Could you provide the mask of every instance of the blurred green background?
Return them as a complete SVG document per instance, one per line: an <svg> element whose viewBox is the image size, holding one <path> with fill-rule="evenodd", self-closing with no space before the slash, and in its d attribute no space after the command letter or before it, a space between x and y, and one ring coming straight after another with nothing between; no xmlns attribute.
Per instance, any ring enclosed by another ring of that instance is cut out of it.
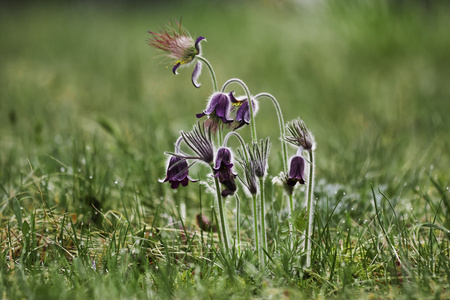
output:
<svg viewBox="0 0 450 300"><path fill-rule="evenodd" d="M195 114L202 111L212 90L207 71L202 73L200 90L190 84L191 69L183 69L175 77L155 50L147 46L148 30L156 31L170 20L180 20L194 38L201 35L208 39L203 45L204 56L214 65L220 86L229 78L238 77L247 83L252 94L269 91L280 101L286 122L300 116L317 138L317 178L346 186L361 186L373 182L395 193L407 186L427 185L430 176L448 185L450 110L450 29L449 7L436 2L342 1L236 1L136 2L131 5L101 2L94 4L82 1L70 4L52 3L3 4L0 14L0 180L6 199L23 187L31 174L50 176L79 173L95 182L82 188L79 182L74 189L90 189L89 193L100 194L106 182L121 181L140 190L149 204L166 193L156 179L164 177L165 151L171 151L180 130L190 130L196 121ZM262 100L256 122L259 137L271 136L274 146L271 159L271 174L276 175L280 169L277 119L271 104ZM65 183L52 189L56 203L75 191ZM248 138L249 127L239 131Z"/></svg>

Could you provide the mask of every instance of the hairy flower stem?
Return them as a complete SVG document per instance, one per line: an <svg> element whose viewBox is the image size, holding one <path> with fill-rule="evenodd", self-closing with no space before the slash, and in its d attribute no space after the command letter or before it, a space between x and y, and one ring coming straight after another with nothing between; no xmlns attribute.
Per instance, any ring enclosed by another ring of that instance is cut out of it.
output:
<svg viewBox="0 0 450 300"><path fill-rule="evenodd" d="M223 200L221 195L219 182L217 177L214 177L216 193L218 209L219 211L219 216L220 226L219 224L220 229L219 232L221 232L222 240L226 253L230 253L229 250L229 246L228 239L227 235L228 235L226 227L224 211L224 204L222 200Z"/></svg>
<svg viewBox="0 0 450 300"><path fill-rule="evenodd" d="M240 199L237 193L235 193L236 205L236 242L238 254L240 257L241 252L241 248L240 231Z"/></svg>
<svg viewBox="0 0 450 300"><path fill-rule="evenodd" d="M252 142L256 143L257 139L256 129L255 122L253 112L253 106L250 92L247 86L242 80L235 78L228 80L222 87L221 91L224 92L227 87L232 83L237 83L243 88L249 103L250 119L251 130L252 136Z"/></svg>
<svg viewBox="0 0 450 300"><path fill-rule="evenodd" d="M230 131L225 137L223 141L223 147L227 147L227 143L229 139L231 136L235 136L239 141L241 145L242 146L246 161L248 162L249 160L248 153L247 153L245 141L243 139L238 133L234 131Z"/></svg>
<svg viewBox="0 0 450 300"><path fill-rule="evenodd" d="M218 86L216 77L215 73L211 64L207 59L200 55L197 55L196 58L202 61L207 67L211 75L214 91L215 92L219 91L218 90Z"/></svg>
<svg viewBox="0 0 450 300"><path fill-rule="evenodd" d="M274 96L268 93L259 93L253 98L258 99L264 97L265 97L271 100L276 110L277 115L280 134L281 145L282 149L283 165L283 169L286 175L288 171L287 152L287 144L285 140L285 131L284 120L282 112L279 103Z"/></svg>
<svg viewBox="0 0 450 300"><path fill-rule="evenodd" d="M283 166L284 173L288 175L288 168L287 147L287 143L285 139L285 129L284 120L280 105L276 98L272 95L268 93L260 93L255 96L255 99L257 99L265 97L271 100L275 108L277 114L280 136L281 146L282 150ZM292 235L293 227L291 219L294 208L293 203L293 199L292 195L289 195L289 204L288 202L289 208L289 231Z"/></svg>
<svg viewBox="0 0 450 300"><path fill-rule="evenodd" d="M255 244L255 249L257 254L258 262L260 262L260 246L259 242L258 225L258 220L257 201L257 196L255 195L253 195L253 212L254 226Z"/></svg>
<svg viewBox="0 0 450 300"><path fill-rule="evenodd" d="M221 125L219 125L218 128L218 143L220 146L223 142L223 129Z"/></svg>
<svg viewBox="0 0 450 300"><path fill-rule="evenodd" d="M288 223L290 235L291 234L293 233L293 226L291 218L292 218L292 214L294 209L293 200L293 195L291 194L289 194L288 213L289 213L288 217L289 219Z"/></svg>
<svg viewBox="0 0 450 300"><path fill-rule="evenodd" d="M260 214L261 234L262 239L261 242L262 246L265 251L267 251L267 240L266 236L265 217L265 198L264 191L264 177L260 177ZM261 253L262 255L261 260L264 267L266 261L265 256L265 254Z"/></svg>
<svg viewBox="0 0 450 300"><path fill-rule="evenodd" d="M175 144L175 152L177 155L180 151L180 145L183 140L183 138L181 135L177 140Z"/></svg>
<svg viewBox="0 0 450 300"><path fill-rule="evenodd" d="M306 235L307 241L307 248L306 250L307 254L306 263L306 267L309 268L311 264L311 258L312 238L314 219L314 201L313 197L314 185L314 150L310 150L309 153L310 164L309 168L309 172L307 197L307 212L308 218L307 237Z"/></svg>

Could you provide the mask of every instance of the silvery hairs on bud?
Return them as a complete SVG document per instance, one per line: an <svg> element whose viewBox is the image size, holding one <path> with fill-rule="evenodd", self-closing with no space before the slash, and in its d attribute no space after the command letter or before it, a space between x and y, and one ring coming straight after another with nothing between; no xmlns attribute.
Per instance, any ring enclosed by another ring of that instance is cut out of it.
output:
<svg viewBox="0 0 450 300"><path fill-rule="evenodd" d="M307 151L312 151L316 149L316 144L313 136L309 130L306 127L305 123L300 119L296 119L286 124L286 128L288 133L285 137L286 141L291 144L302 148Z"/></svg>

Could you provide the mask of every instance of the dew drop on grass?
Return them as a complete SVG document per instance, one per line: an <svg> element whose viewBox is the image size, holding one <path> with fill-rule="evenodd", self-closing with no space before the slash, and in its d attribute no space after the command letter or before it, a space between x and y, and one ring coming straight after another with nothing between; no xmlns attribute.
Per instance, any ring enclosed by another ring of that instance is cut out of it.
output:
<svg viewBox="0 0 450 300"><path fill-rule="evenodd" d="M93 178L92 174L91 176L90 174L89 179L92 180Z"/></svg>
<svg viewBox="0 0 450 300"><path fill-rule="evenodd" d="M114 184L116 184L117 186L118 182L117 179L116 181L115 179Z"/></svg>
<svg viewBox="0 0 450 300"><path fill-rule="evenodd" d="M60 170L60 172L65 172L65 168L63 167L61 167Z"/></svg>

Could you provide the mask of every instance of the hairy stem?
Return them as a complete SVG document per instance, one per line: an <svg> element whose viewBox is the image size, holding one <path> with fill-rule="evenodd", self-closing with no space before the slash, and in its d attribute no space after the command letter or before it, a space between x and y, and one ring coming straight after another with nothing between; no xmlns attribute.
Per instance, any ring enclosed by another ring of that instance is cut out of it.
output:
<svg viewBox="0 0 450 300"><path fill-rule="evenodd" d="M280 138L282 150L283 164L283 169L286 174L287 174L288 169L287 164L288 166L287 159L287 144L285 140L285 131L284 120L282 112L279 103L274 96L268 93L259 93L253 98L257 99L260 98L265 97L271 100L276 110L277 115L280 134Z"/></svg>
<svg viewBox="0 0 450 300"><path fill-rule="evenodd" d="M260 260L260 247L259 243L258 224L258 218L257 203L257 199L256 195L253 195L253 211L254 227L255 245L255 249L257 254L258 260L259 262Z"/></svg>
<svg viewBox="0 0 450 300"><path fill-rule="evenodd" d="M196 58L197 58L203 62L207 67L211 75L214 91L215 92L219 91L218 90L218 86L216 76L212 66L210 62L205 58L203 56L197 55Z"/></svg>
<svg viewBox="0 0 450 300"><path fill-rule="evenodd" d="M291 194L289 194L289 199L288 210L289 216L288 214L289 219L288 223L289 227L289 231L291 235L293 232L293 226L291 218L292 218L292 214L294 209L293 200L293 195Z"/></svg>
<svg viewBox="0 0 450 300"><path fill-rule="evenodd" d="M314 219L314 201L313 197L314 185L314 150L310 150L309 153L310 164L309 171L307 198L307 207L308 223L306 239L307 239L307 244L306 253L307 251L306 267L309 268L311 264L311 257L312 239Z"/></svg>
<svg viewBox="0 0 450 300"><path fill-rule="evenodd" d="M224 211L224 207L221 194L220 191L220 187L219 182L217 177L214 177L216 193L217 202L219 213L220 229L223 243L227 253L229 253L229 246L226 227Z"/></svg>
<svg viewBox="0 0 450 300"><path fill-rule="evenodd" d="M240 201L239 197L237 193L235 193L236 205L236 241L238 254L240 257L241 252L241 248L240 231Z"/></svg>
<svg viewBox="0 0 450 300"><path fill-rule="evenodd" d="M264 177L260 177L260 201L261 199L260 206L260 214L261 234L261 239L262 237L261 243L264 250L267 251L267 241L266 237L265 218L265 205L264 184ZM262 255L261 260L264 267L265 261L266 263L265 255Z"/></svg>
<svg viewBox="0 0 450 300"><path fill-rule="evenodd" d="M223 141L223 147L227 147L227 143L229 139L231 136L235 136L239 141L243 149L246 161L248 162L249 160L248 153L247 153L245 141L243 139L237 132L233 131L230 131L225 137Z"/></svg>

